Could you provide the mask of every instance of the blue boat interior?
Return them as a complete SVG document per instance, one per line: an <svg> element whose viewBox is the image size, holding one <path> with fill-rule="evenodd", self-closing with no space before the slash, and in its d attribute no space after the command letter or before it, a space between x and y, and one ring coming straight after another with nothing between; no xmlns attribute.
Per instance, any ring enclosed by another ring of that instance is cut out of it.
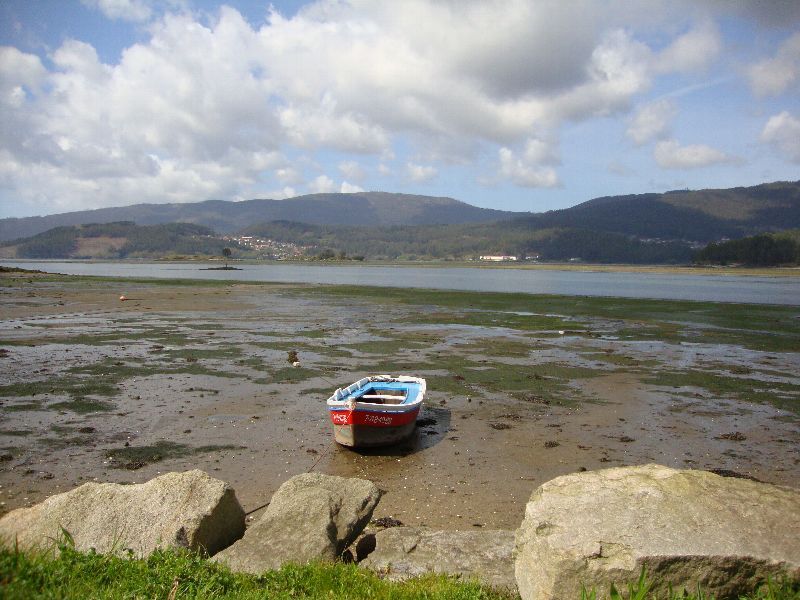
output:
<svg viewBox="0 0 800 600"><path fill-rule="evenodd" d="M364 402L374 404L402 404L408 402L412 402L417 396L420 390L420 385L416 383L404 382L386 382L377 381L368 383L354 392L351 397Z"/></svg>

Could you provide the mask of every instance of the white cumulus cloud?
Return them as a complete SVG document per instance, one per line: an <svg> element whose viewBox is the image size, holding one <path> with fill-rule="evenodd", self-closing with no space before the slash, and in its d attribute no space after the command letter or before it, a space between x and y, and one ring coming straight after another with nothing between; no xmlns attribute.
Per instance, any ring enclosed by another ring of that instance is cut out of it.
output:
<svg viewBox="0 0 800 600"><path fill-rule="evenodd" d="M350 160L339 163L338 168L342 175L352 180L357 181L363 180L366 175L365 171L357 161Z"/></svg>
<svg viewBox="0 0 800 600"><path fill-rule="evenodd" d="M80 0L84 5L98 9L107 17L114 20L122 20L136 22L142 22L148 20L152 14L150 3L142 0Z"/></svg>
<svg viewBox="0 0 800 600"><path fill-rule="evenodd" d="M305 187L315 191L353 190L367 179L360 156L384 161L375 171L422 183L436 177L444 163L467 165L481 157L498 155L497 175L517 186L558 186L559 134L568 125L603 117L624 117L662 74L702 72L721 55L722 40L713 22L690 11L678 18L666 3L603 3L590 0L535 2L524 0L409 0L389 2L317 0L288 17L273 8L261 23L248 22L236 9L224 5L213 13L192 14L179 0L82 0L109 17L147 24L146 36L127 47L113 63L105 63L87 41L66 39L44 59L13 48L0 48L0 193L50 209L69 205L72 209L145 202L174 202L239 197L247 190ZM663 142L672 113L668 102L642 108L630 122L628 135L637 143L662 139L659 165L720 160L712 148ZM338 182L323 174L306 185L301 170L288 164L286 156L306 156L317 172L339 172ZM761 69L761 80L781 70L771 63ZM788 42L776 58L795 56ZM653 25L668 24L653 42ZM759 84L759 89L778 89L778 84Z"/></svg>
<svg viewBox="0 0 800 600"><path fill-rule="evenodd" d="M794 116L787 111L783 111L769 119L762 131L760 138L762 142L769 143L776 147L788 157L790 161L800 164L800 119Z"/></svg>
<svg viewBox="0 0 800 600"><path fill-rule="evenodd" d="M693 144L681 146L675 139L660 141L654 148L654 156L657 163L660 167L668 169L686 169L706 167L725 163L736 162L735 158L721 151L704 144Z"/></svg>
<svg viewBox="0 0 800 600"><path fill-rule="evenodd" d="M366 191L361 187L357 185L351 184L346 181L342 181L340 188L340 193L358 193Z"/></svg>
<svg viewBox="0 0 800 600"><path fill-rule="evenodd" d="M778 95L800 80L800 33L795 33L782 44L774 57L760 61L750 66L748 70L748 75L752 89L757 96Z"/></svg>
<svg viewBox="0 0 800 600"><path fill-rule="evenodd" d="M438 171L435 167L428 165L422 165L409 162L406 167L406 173L409 179L414 182L417 183L425 182L430 180L437 176Z"/></svg>
<svg viewBox="0 0 800 600"><path fill-rule="evenodd" d="M323 174L318 176L307 185L310 193L332 193L338 191L335 182L329 177Z"/></svg>
<svg viewBox="0 0 800 600"><path fill-rule="evenodd" d="M517 156L511 149L504 147L499 150L500 167L499 172L500 176L522 187L557 187L560 183L557 174L552 167L532 163Z"/></svg>
<svg viewBox="0 0 800 600"><path fill-rule="evenodd" d="M677 111L674 102L668 99L662 99L640 107L630 119L626 134L636 145L643 145L663 137L668 133L670 121L675 117Z"/></svg>
<svg viewBox="0 0 800 600"><path fill-rule="evenodd" d="M663 72L680 71L701 71L707 69L717 58L721 52L723 46L719 32L714 24L709 21L705 21L693 29L675 39L672 43L659 53L655 59L656 70Z"/></svg>

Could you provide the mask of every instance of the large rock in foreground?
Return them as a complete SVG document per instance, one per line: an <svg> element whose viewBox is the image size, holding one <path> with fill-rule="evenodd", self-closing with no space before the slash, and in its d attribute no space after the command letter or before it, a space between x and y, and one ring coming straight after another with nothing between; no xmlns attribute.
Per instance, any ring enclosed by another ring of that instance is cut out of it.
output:
<svg viewBox="0 0 800 600"><path fill-rule="evenodd" d="M499 530L451 531L438 531L425 528L397 527L381 531L374 535L375 548L360 564L390 579L401 580L432 572L477 579L485 585L516 591L512 553L514 548L514 532Z"/></svg>
<svg viewBox="0 0 800 600"><path fill-rule="evenodd" d="M677 470L657 465L643 465L563 476L541 485L533 494L527 506L524 521L517 532L515 574L522 599L580 598L582 584L597 588L598 597L607 595L611 582L625 590L626 582L635 582L644 566L649 580L658 585L654 592L665 594L670 583L676 591L685 586L693 593L698 583L717 598L735 597L739 592L748 591L771 576L788 571L790 576L800 578L800 491L741 479L726 478L704 471Z"/></svg>
<svg viewBox="0 0 800 600"><path fill-rule="evenodd" d="M232 570L259 574L267 570L276 569L288 562L303 564L315 560L333 561L344 551L367 525L380 498L380 490L372 483L366 480L309 473L296 476L286 482L278 489L261 518L249 527L244 537L231 547L215 556L214 560L227 564Z"/></svg>
<svg viewBox="0 0 800 600"><path fill-rule="evenodd" d="M133 551L136 556L145 556L158 547L184 547L213 554L241 537L245 530L244 512L231 488L224 482L213 478L199 470L169 473L139 485L123 485L108 483L87 483L71 491L55 495L32 507L14 510L0 519L0 536L7 545L17 543L24 549L49 547L60 536L62 527L73 537L77 549L86 551L93 547L98 553Z"/></svg>

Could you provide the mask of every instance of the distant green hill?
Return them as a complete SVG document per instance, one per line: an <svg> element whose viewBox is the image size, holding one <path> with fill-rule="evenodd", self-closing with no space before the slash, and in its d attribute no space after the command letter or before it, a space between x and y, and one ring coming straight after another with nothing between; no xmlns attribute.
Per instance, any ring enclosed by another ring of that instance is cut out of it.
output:
<svg viewBox="0 0 800 600"><path fill-rule="evenodd" d="M765 266L800 265L800 229L786 231L768 234L763 234L717 243L711 243L694 255L695 262L702 264L742 264L750 266Z"/></svg>
<svg viewBox="0 0 800 600"><path fill-rule="evenodd" d="M534 229L559 227L597 230L635 236L641 239L675 239L707 242L726 238L736 238L761 232L800 227L800 182L777 182L757 186L717 190L675 191L662 194L645 194L596 198L567 209L531 215L522 220Z"/></svg>
<svg viewBox="0 0 800 600"><path fill-rule="evenodd" d="M433 226L371 227L323 226L281 221L260 224L246 229L243 234L256 237L305 246L316 246L316 254L356 256L372 259L473 259L483 255L508 255L557 261L573 259L598 263L686 263L691 259L691 250L687 244L679 242L645 242L626 235L582 229L533 229L520 219L501 223Z"/></svg>
<svg viewBox="0 0 800 600"><path fill-rule="evenodd" d="M130 222L113 223L58 227L31 237L3 243L0 254L8 258L52 259L57 258L108 258L159 257L170 254L181 255L203 255L220 256L224 247L231 244L220 238L209 228L192 224L180 223L146 226L140 226Z"/></svg>
<svg viewBox="0 0 800 600"><path fill-rule="evenodd" d="M602 197L566 209L535 214L503 212L475 207L453 199L375 192L352 194L317 194L280 201L256 200L241 202L208 201L194 204L140 205L26 219L0 219L0 236L22 236L49 223L52 228L0 248L0 256L122 258L132 256L159 256L170 253L218 255L224 244L209 227L220 233L248 235L304 247L307 254L329 256L349 255L377 259L467 259L485 255L537 256L542 260L579 260L588 262L685 263L692 261L692 249L708 243L800 227L800 182L779 182L750 187L714 190L678 190L665 193ZM267 256L252 246L241 249L241 256ZM93 225L82 224L89 217L100 219ZM116 222L102 224L107 218Z"/></svg>
<svg viewBox="0 0 800 600"><path fill-rule="evenodd" d="M62 226L128 221L141 225L149 225L182 222L210 227L223 234L236 232L254 223L282 220L321 224L381 226L386 225L449 224L494 221L514 217L517 213L481 208L450 198L379 192L314 194L283 200L258 199L236 202L213 200L195 203L169 204L141 204L36 217L0 219L0 241L30 236Z"/></svg>

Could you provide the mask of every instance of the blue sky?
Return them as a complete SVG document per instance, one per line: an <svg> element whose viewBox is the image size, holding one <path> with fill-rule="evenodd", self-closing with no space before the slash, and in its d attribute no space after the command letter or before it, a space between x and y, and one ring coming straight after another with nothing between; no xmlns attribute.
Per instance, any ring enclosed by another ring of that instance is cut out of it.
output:
<svg viewBox="0 0 800 600"><path fill-rule="evenodd" d="M724 188L800 178L800 2L651 1L406 0L399 2L344 0L221 3L204 0L4 0L0 5L0 217L38 215L143 202L189 202L210 199L286 198L315 192L377 190L454 197L482 207L537 212L570 206L597 196L691 188Z"/></svg>

